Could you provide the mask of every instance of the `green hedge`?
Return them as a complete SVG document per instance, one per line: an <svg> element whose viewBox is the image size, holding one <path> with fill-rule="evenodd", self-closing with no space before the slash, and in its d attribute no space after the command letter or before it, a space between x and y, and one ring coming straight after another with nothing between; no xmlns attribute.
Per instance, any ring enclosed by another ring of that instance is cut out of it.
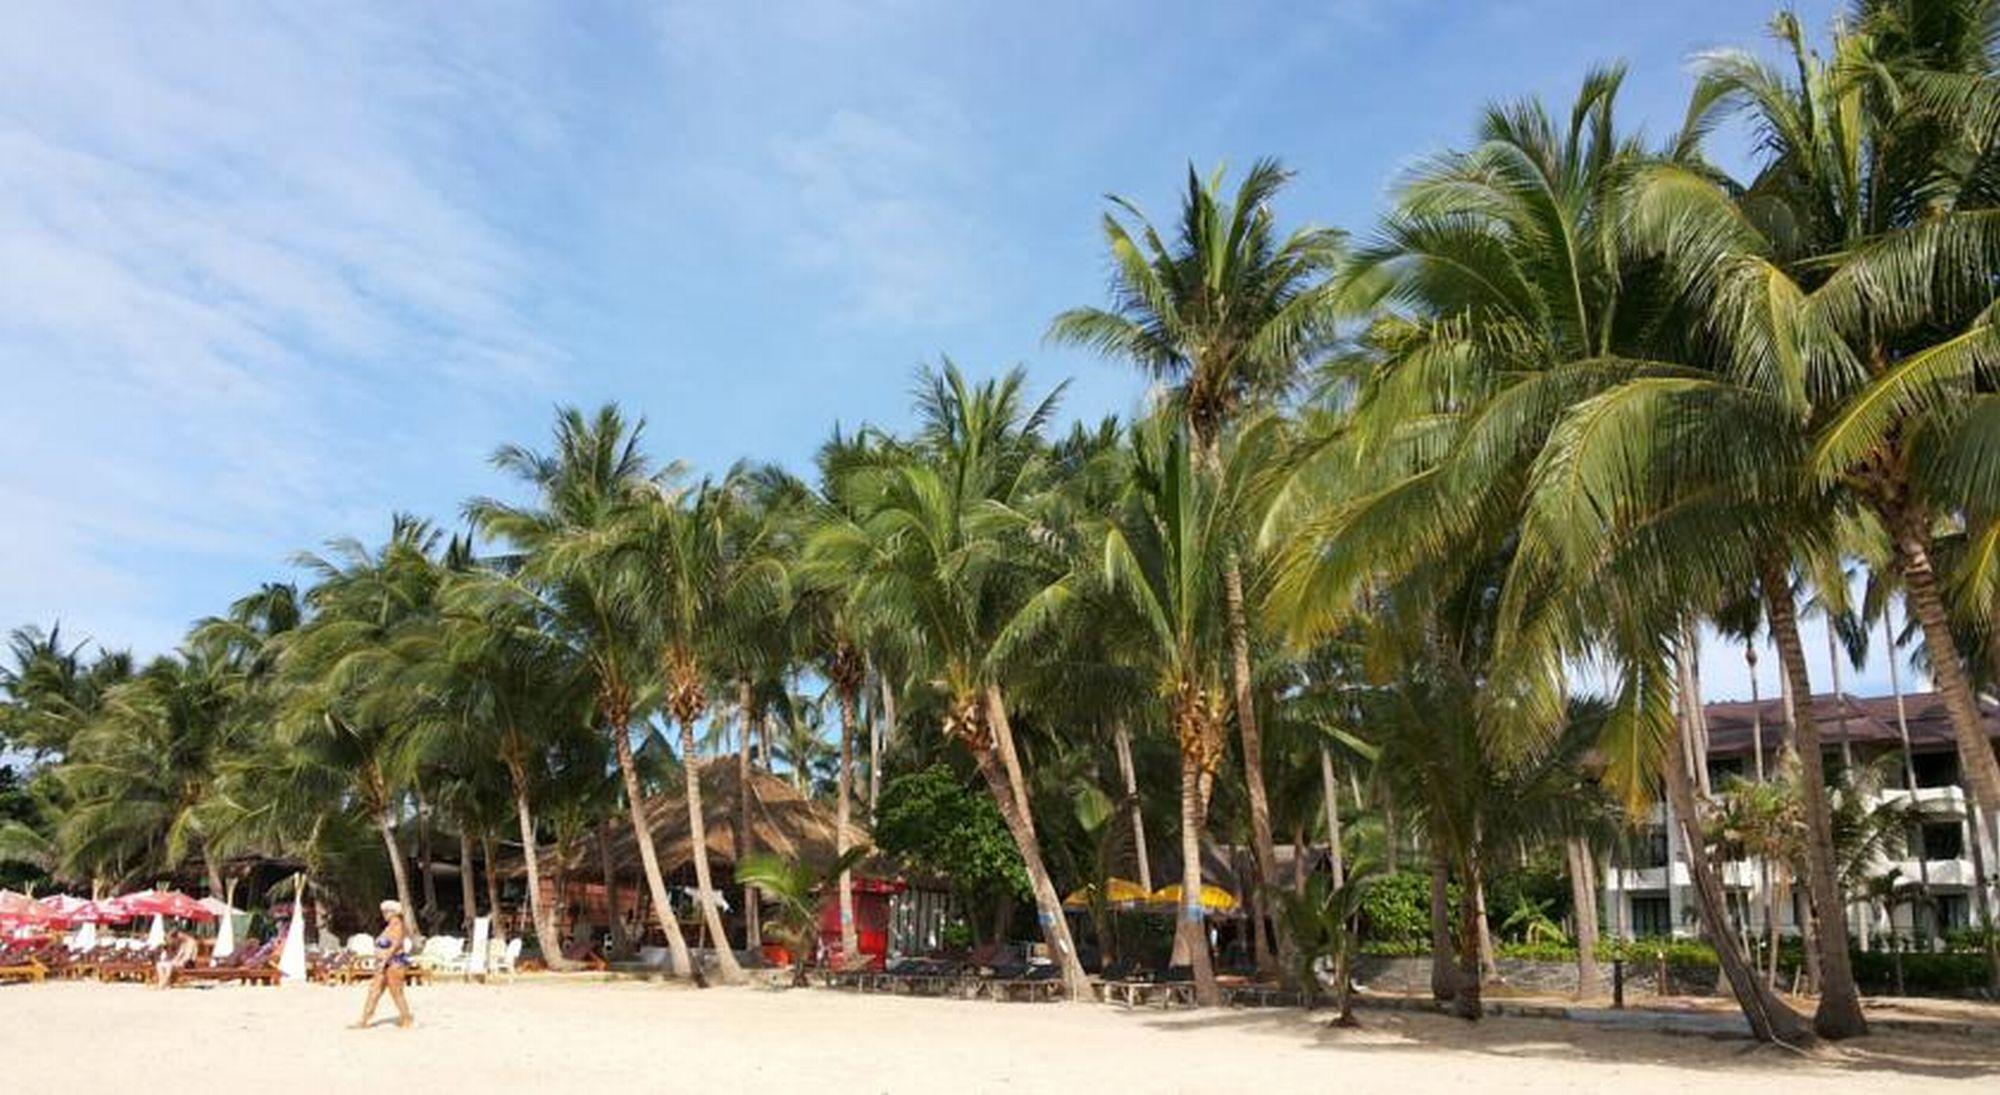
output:
<svg viewBox="0 0 2000 1095"><path fill-rule="evenodd" d="M1914 995L1969 995L1983 992L1989 985L1989 970L1985 956L1978 953L1937 953L1914 952L1901 954L1904 992ZM1852 957L1856 979L1862 991L1875 994L1887 994L1895 991L1896 956L1887 951L1854 952Z"/></svg>

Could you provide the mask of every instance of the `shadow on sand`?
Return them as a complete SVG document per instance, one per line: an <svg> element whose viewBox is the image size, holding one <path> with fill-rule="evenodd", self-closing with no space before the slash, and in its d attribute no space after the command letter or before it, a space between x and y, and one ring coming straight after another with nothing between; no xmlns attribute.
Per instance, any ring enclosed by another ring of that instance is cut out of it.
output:
<svg viewBox="0 0 2000 1095"><path fill-rule="evenodd" d="M1332 1027L1330 1013L1275 1009L1154 1012L1141 1021L1160 1030L1241 1030L1359 1054L1395 1055L1449 1052L1528 1060L1601 1062L1608 1064L1772 1072L1795 1068L1855 1073L1893 1073L1947 1079L1965 1079L2000 1075L2000 1039L1978 1036L1884 1032L1836 1044L1826 1042L1804 1052L1759 1045L1746 1039L1672 1035L1642 1030L1598 1027L1570 1020L1506 1016L1473 1023L1433 1013L1360 1008L1355 1012L1362 1025L1354 1030Z"/></svg>

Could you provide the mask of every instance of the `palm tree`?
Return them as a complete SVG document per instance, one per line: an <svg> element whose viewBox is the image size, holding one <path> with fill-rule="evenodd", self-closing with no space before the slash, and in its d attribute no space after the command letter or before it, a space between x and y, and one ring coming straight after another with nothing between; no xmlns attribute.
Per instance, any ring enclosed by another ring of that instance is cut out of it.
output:
<svg viewBox="0 0 2000 1095"><path fill-rule="evenodd" d="M1130 481L1124 502L1105 530L1100 580L1123 597L1141 635L1129 649L1151 679L1179 747L1181 762L1181 844L1183 908L1177 918L1178 949L1185 949L1193 968L1198 1002L1212 1007L1220 999L1206 935L1206 912L1202 904L1201 838L1210 801L1210 786L1223 760L1226 711L1220 687L1221 668L1210 655L1226 623L1220 582L1230 541L1231 499L1219 497L1210 480L1195 475L1187 430L1179 421L1154 418L1133 427Z"/></svg>
<svg viewBox="0 0 2000 1095"><path fill-rule="evenodd" d="M377 829L395 881L397 899L415 909L405 855L397 834L402 798L414 773L416 754L405 748L399 736L421 700L401 671L395 644L433 621L444 572L435 555L440 535L425 522L398 514L385 543L373 552L352 539L335 541L329 556L303 555L299 560L319 576L305 595L311 618L283 638L280 671L288 684L278 734L294 747L318 749L329 762L351 773L355 794Z"/></svg>
<svg viewBox="0 0 2000 1095"><path fill-rule="evenodd" d="M549 628L572 648L587 677L595 715L609 734L625 793L626 806L657 921L667 941L672 972L701 981L701 973L693 963L665 885L632 746L632 724L657 662L658 647L645 641L654 611L648 584L628 554L618 550L632 513L656 487L639 444L644 422L629 425L616 407L608 404L589 417L573 407L558 411L554 453L543 455L513 445L501 448L493 462L531 486L539 495L533 508L479 498L468 505L468 513L486 533L522 551L519 573L523 588L535 590Z"/></svg>
<svg viewBox="0 0 2000 1095"><path fill-rule="evenodd" d="M680 729L680 750L699 904L715 947L720 976L727 984L742 981L742 973L723 928L710 869L701 794L695 724L708 708L706 658L732 634L725 622L784 600L787 583L784 565L731 534L732 499L730 490L704 484L690 491L655 489L627 514L616 549L638 576L649 642L656 646L665 710Z"/></svg>
<svg viewBox="0 0 2000 1095"><path fill-rule="evenodd" d="M1968 512L1991 513L1992 495L1966 461L1934 455L1978 449L1988 436L1977 408L1996 399L1991 367L1996 342L1983 267L1997 245L1991 224L1996 166L1992 158L1995 56L1987 33L1994 7L1983 0L1933 4L1870 0L1835 35L1830 63L1810 54L1796 18L1780 14L1773 27L1792 51L1793 77L1734 52L1710 58L1689 115L1692 130L1739 112L1768 134L1766 159L1738 214L1721 209L1704 218L1692 200L1676 211L1689 228L1723 244L1732 261L1711 278L1718 325L1744 339L1774 342L1767 332L1783 331L1781 380L1803 410L1812 453L1803 463L1820 489L1842 492L1863 505L1894 553L1909 606L1920 626L1974 795L1990 813L2000 801L2000 763L1987 748L1935 560L1937 527ZM1723 274L1748 281L1747 269L1774 290L1763 295L1779 307L1750 308Z"/></svg>
<svg viewBox="0 0 2000 1095"><path fill-rule="evenodd" d="M789 943L795 957L793 985L802 987L807 984L806 971L818 934L818 902L820 894L832 880L850 871L873 850L864 845L849 848L828 864L819 865L766 853L753 854L737 865L736 875L745 885L754 886L778 904L778 916L774 933Z"/></svg>
<svg viewBox="0 0 2000 1095"><path fill-rule="evenodd" d="M1222 438L1242 415L1269 406L1294 386L1303 364L1331 334L1334 323L1343 313L1330 276L1342 259L1342 237L1331 230L1307 227L1280 237L1271 202L1290 176L1278 162L1260 159L1244 177L1233 196L1224 196L1220 168L1204 181L1190 166L1177 237L1169 244L1135 204L1115 196L1102 224L1113 268L1113 307L1072 309L1054 318L1049 337L1126 359L1172 389L1172 403L1189 428L1198 467L1212 479L1220 477ZM1260 878L1267 886L1275 881L1275 854L1253 683L1250 630L1239 545L1233 545L1221 561L1236 721L1241 736L1254 851ZM1271 968L1260 916L1255 925L1261 967Z"/></svg>
<svg viewBox="0 0 2000 1095"><path fill-rule="evenodd" d="M850 471L863 516L829 521L815 531L806 548L809 564L847 574L847 598L858 616L918 635L944 694L943 731L971 754L1023 858L1043 935L1074 999L1086 999L1090 989L1040 849L1026 782L1008 709L1007 684L1022 643L1063 605L1062 564L1034 536L1037 489L1045 472L1040 433L1054 407L1053 397L1035 406L1024 403L1019 370L975 387L949 363L925 376L919 403L924 429L904 458Z"/></svg>

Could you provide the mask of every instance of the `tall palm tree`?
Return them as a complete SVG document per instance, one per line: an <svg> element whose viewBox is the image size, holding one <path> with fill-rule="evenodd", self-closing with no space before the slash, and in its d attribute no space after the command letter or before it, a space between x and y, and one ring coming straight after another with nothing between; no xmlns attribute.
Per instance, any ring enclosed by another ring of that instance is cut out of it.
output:
<svg viewBox="0 0 2000 1095"><path fill-rule="evenodd" d="M1102 580L1124 598L1143 638L1129 648L1152 679L1181 753L1181 846L1183 907L1177 914L1177 933L1193 967L1198 1002L1211 1006L1220 1001L1206 934L1206 911L1199 898L1203 887L1201 842L1212 782L1223 761L1227 712L1220 688L1221 668L1212 655L1227 621L1220 587L1230 540L1231 500L1217 494L1210 481L1195 474L1188 431L1179 421L1155 417L1134 427L1130 440L1133 452L1126 498L1104 531L1101 563Z"/></svg>
<svg viewBox="0 0 2000 1095"><path fill-rule="evenodd" d="M856 615L919 635L946 704L942 729L971 754L1018 848L1030 881L1042 933L1074 999L1086 999L1090 989L1038 843L1028 787L1008 709L1007 686L1015 662L1023 655L1021 638L1062 607L1061 564L1038 540L1035 507L1045 464L1040 434L1054 407L1053 397L1033 406L1025 402L1020 371L974 386L949 362L926 376L918 400L923 429L905 458L851 471L863 516L830 521L817 529L806 547L812 566L843 571Z"/></svg>
<svg viewBox="0 0 2000 1095"><path fill-rule="evenodd" d="M709 659L732 634L726 622L740 615L755 615L786 597L787 580L783 564L731 533L732 491L705 483L691 490L653 489L627 514L615 548L639 577L648 641L655 645L665 709L680 730L680 750L700 911L714 940L720 977L731 984L743 978L724 930L708 858L695 725L708 708Z"/></svg>
<svg viewBox="0 0 2000 1095"><path fill-rule="evenodd" d="M372 551L352 539L335 541L328 556L302 555L299 560L318 575L305 597L311 618L283 639L280 671L289 684L278 732L290 744L315 750L352 775L354 792L377 829L395 881L397 897L406 907L415 909L405 855L397 832L403 799L413 775L415 755L399 739L420 698L400 671L396 644L416 630L432 624L444 571L436 557L440 536L427 522L398 514L383 546Z"/></svg>
<svg viewBox="0 0 2000 1095"><path fill-rule="evenodd" d="M512 445L500 449L493 462L533 488L538 496L530 507L479 498L468 505L468 513L484 531L521 551L518 572L524 587L535 590L553 632L572 647L589 681L594 715L610 737L655 916L668 944L670 966L675 975L702 980L685 942L661 870L632 744L633 723L658 665L658 646L647 641L654 607L643 573L619 547L632 513L656 487L649 464L639 445L644 423L628 424L616 406L608 404L589 416L572 407L557 412L554 452L545 455Z"/></svg>
<svg viewBox="0 0 2000 1095"><path fill-rule="evenodd" d="M1190 165L1177 235L1170 245L1133 202L1115 196L1102 224L1112 263L1113 306L1077 308L1056 316L1049 337L1125 359L1172 388L1172 402L1189 427L1198 467L1212 478L1220 477L1222 437L1243 414L1269 406L1295 385L1305 361L1322 345L1343 313L1331 276L1342 259L1342 237L1332 230L1307 227L1281 236L1271 203L1290 175L1275 160L1259 160L1230 195L1224 195L1220 168L1204 181ZM1275 855L1253 683L1252 640L1239 545L1221 560L1235 715L1241 739L1253 845L1259 877L1267 886L1275 882ZM1275 958L1263 950L1263 916L1257 918L1260 967L1275 969Z"/></svg>

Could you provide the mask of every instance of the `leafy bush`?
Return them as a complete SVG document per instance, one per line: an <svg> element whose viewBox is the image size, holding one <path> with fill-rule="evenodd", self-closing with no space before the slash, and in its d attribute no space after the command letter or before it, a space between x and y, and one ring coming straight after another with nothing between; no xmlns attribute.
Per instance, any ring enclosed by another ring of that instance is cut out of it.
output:
<svg viewBox="0 0 2000 1095"><path fill-rule="evenodd" d="M1985 989L1989 982L1989 970L1983 953L1942 953L1912 952L1900 954L1903 976L1903 991L1912 995L1972 995ZM1883 951L1853 952L1854 972L1863 992L1890 993L1896 989L1895 970L1898 955Z"/></svg>
<svg viewBox="0 0 2000 1095"><path fill-rule="evenodd" d="M1413 953L1427 953L1429 948L1430 916L1429 912L1430 876L1425 873L1402 871L1380 876L1367 888L1362 907L1363 931L1363 952L1371 954L1402 953L1402 948L1414 943L1419 949ZM1448 892L1448 899L1456 904L1459 889L1454 884Z"/></svg>

